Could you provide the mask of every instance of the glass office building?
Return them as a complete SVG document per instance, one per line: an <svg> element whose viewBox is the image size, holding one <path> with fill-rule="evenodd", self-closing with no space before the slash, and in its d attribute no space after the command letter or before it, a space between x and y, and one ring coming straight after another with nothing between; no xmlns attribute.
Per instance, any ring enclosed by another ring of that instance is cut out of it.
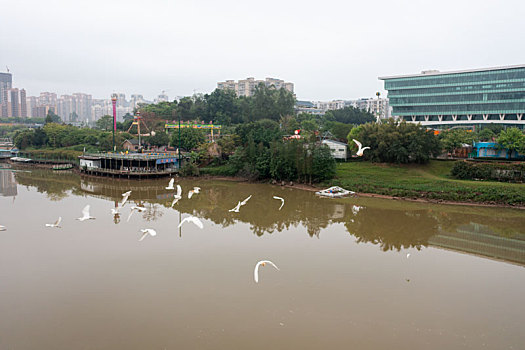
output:
<svg viewBox="0 0 525 350"><path fill-rule="evenodd" d="M451 72L425 71L420 74L399 76L380 77L384 82L388 95L393 116L409 121L432 127L475 126L492 123L515 126L523 128L525 124L523 116L525 112L525 65L457 71Z"/></svg>

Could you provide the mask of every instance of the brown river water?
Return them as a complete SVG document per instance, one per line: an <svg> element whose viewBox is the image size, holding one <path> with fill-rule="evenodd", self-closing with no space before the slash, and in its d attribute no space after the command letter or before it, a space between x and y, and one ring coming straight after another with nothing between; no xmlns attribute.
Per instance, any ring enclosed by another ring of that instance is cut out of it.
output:
<svg viewBox="0 0 525 350"><path fill-rule="evenodd" d="M183 190L183 198L171 209L174 190L166 190L168 179L139 181L86 178L69 172L0 170L0 224L8 229L0 233L0 349L424 349L525 349L525 268L525 210L414 203L402 201L367 198L325 199L307 191L270 185L196 179L177 179ZM133 192L117 218L110 212L128 189ZM254 267L259 260L272 260L280 270L268 265L259 268L259 283L254 283ZM188 222L178 229L179 221L192 214L203 221L204 230ZM87 203L95 220L77 221ZM228 211L251 194L252 198L236 213ZM156 229L157 235L140 240L144 228ZM186 194L194 185L203 189L189 200ZM44 227L62 217L61 228ZM133 205L146 207L146 211L130 213ZM280 211L280 202L271 196L282 196L286 202Z"/></svg>

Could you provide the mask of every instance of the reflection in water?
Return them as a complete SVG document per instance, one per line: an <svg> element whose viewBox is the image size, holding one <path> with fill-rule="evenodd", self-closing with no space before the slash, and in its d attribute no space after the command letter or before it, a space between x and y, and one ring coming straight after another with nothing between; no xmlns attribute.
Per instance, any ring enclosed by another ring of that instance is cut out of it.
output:
<svg viewBox="0 0 525 350"><path fill-rule="evenodd" d="M5 170L1 169L0 172L0 195L5 196L16 196L17 194L17 187L13 171L9 170Z"/></svg>
<svg viewBox="0 0 525 350"><path fill-rule="evenodd" d="M137 181L123 180L112 180L104 178L81 178L74 173L58 174L43 170L37 170L30 173L16 173L16 179L21 185L36 186L38 191L46 193L50 199L66 198L68 192L75 194L85 194L111 200L116 208L123 192L131 190L130 202L147 209L141 215L145 221L155 221L161 217L165 210L173 210L207 219L225 228L240 222L248 223L252 232L258 236L280 232L303 225L310 236L319 237L322 230L333 224L342 224L358 243L371 243L377 245L384 251L412 248L420 249L429 245L511 261L525 265L525 227L522 214L515 210L488 208L469 208L457 206L424 205L390 200L389 205L364 205L358 210L351 200L336 200L315 197L311 192L258 184L210 181L204 183L202 193L190 199L181 200L170 209L174 192L162 186L166 179ZM239 213L228 212L237 202L253 194L248 205L242 206ZM271 198L274 192L286 197L286 205L279 211L280 202ZM191 180L181 178L179 182L185 192L196 184ZM121 223L120 215L116 214L113 219L115 224Z"/></svg>
<svg viewBox="0 0 525 350"><path fill-rule="evenodd" d="M98 349L261 349L274 348L301 349L462 349L466 348L517 349L524 343L521 326L525 321L525 308L519 301L525 287L525 251L524 212L517 210L436 205L367 198L328 199L315 197L314 193L271 185L179 179L185 196L171 209L174 191L165 190L166 179L140 181L82 178L74 174L36 170L31 173L15 173L20 190L14 205L2 205L11 200L0 196L1 220L10 229L0 235L0 349L75 349L80 347ZM259 283L254 282L254 267L259 260L271 260L281 269L278 273L261 272ZM97 220L75 221L84 205L89 205ZM177 225L192 214L204 222L203 230L190 223L177 230ZM54 221L59 214L64 219L59 230L45 230L44 223ZM128 203L114 215L124 192L132 190ZM238 202L252 195L251 200L236 213L229 212ZM187 191L197 185L202 193L188 200ZM133 206L144 209L127 220ZM286 198L282 210L273 196ZM156 236L141 236L149 228Z"/></svg>

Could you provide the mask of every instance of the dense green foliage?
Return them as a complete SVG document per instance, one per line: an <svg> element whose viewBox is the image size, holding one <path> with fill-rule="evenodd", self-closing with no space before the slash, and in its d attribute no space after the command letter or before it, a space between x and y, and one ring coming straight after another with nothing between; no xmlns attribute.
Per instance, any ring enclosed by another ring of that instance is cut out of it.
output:
<svg viewBox="0 0 525 350"><path fill-rule="evenodd" d="M27 148L44 148L48 147L53 148L71 147L74 146L80 150L84 148L91 150L107 151L112 149L112 133L86 128L80 128L69 125L65 125L53 123L47 123L43 128L18 130L15 134L13 141L19 149L23 150ZM131 138L131 135L124 133L117 133L116 140L117 149L120 149L125 139Z"/></svg>
<svg viewBox="0 0 525 350"><path fill-rule="evenodd" d="M206 140L205 134L202 130L190 128L182 128L180 134L181 134L180 141L180 148L189 151L195 149ZM171 139L171 144L175 147L179 147L179 134L178 130L172 134Z"/></svg>
<svg viewBox="0 0 525 350"><path fill-rule="evenodd" d="M227 164L231 170L225 169L225 173L234 174L253 179L262 179L289 180L307 182L318 182L331 178L335 173L335 162L327 147L314 142L308 142L304 139L296 140L283 140L279 125L275 121L264 119L256 122L243 124L238 126L236 132L239 138L239 145Z"/></svg>
<svg viewBox="0 0 525 350"><path fill-rule="evenodd" d="M451 170L451 175L459 179L478 180L508 181L511 182L521 182L525 181L525 163L481 163L466 161L455 162L454 166Z"/></svg>
<svg viewBox="0 0 525 350"><path fill-rule="evenodd" d="M438 138L431 132L427 131L424 127L416 124L395 121L391 119L384 123L370 123L361 125L352 129L348 136L349 144L354 151L358 149L351 139L356 139L362 143L363 147L369 147L372 149L364 151L363 159L375 162L402 163L424 163L428 162L431 156L437 156L440 152L440 146Z"/></svg>
<svg viewBox="0 0 525 350"><path fill-rule="evenodd" d="M335 121L346 124L351 124L358 125L373 122L377 119L370 113L350 106L342 109L335 110L331 110L326 112L325 117L328 120Z"/></svg>
<svg viewBox="0 0 525 350"><path fill-rule="evenodd" d="M280 89L268 88L261 83L256 89L253 97L237 97L234 91L230 90L221 90L217 89L210 94L200 95L195 95L191 97L184 97L178 101L168 102L163 102L152 105L141 106L140 111L143 116L158 118L165 120L172 120L176 119L180 116L183 121L192 121L197 120L212 121L216 124L221 124L228 125L254 121L262 119L269 119L277 121L284 116L294 114L295 96L285 89Z"/></svg>
<svg viewBox="0 0 525 350"><path fill-rule="evenodd" d="M471 145L474 140L476 135L472 132L468 130L464 129L453 129L442 132L440 135L442 147L449 152L455 151L454 149L462 147L463 144Z"/></svg>
<svg viewBox="0 0 525 350"><path fill-rule="evenodd" d="M515 151L521 154L525 154L525 135L519 128L512 127L501 131L497 139L497 143L503 148L513 151Z"/></svg>

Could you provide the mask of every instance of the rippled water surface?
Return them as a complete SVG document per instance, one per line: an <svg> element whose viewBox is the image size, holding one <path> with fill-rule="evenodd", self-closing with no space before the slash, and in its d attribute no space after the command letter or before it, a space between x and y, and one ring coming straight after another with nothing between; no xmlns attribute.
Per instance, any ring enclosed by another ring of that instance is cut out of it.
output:
<svg viewBox="0 0 525 350"><path fill-rule="evenodd" d="M183 187L183 198L171 209L174 191L165 189L169 180L128 181L81 177L68 172L0 170L0 224L8 228L0 234L0 349L415 349L523 349L525 316L525 212L520 210L412 203L402 201L359 198L332 199L318 198L311 192L271 185L185 179L175 181ZM280 272L268 265L260 268L259 284L254 282L253 271L256 262L265 259L275 262ZM110 211L128 190L133 190L128 202L115 218ZM191 214L203 220L203 230L190 223L177 228L180 221ZM95 220L76 221L87 203ZM154 228L158 235L140 240L143 228ZM228 211L251 194L252 198L236 213ZM189 200L187 193L194 185L203 189ZM62 216L61 228L44 227ZM129 214L133 205L146 207L145 212ZM285 198L283 209L272 196Z"/></svg>

